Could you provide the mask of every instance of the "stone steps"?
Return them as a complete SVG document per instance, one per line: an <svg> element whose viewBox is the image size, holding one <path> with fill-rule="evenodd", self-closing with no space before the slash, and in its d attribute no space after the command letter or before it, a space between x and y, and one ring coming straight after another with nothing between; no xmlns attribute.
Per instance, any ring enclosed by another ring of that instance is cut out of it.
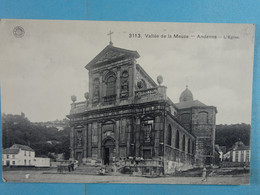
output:
<svg viewBox="0 0 260 195"><path fill-rule="evenodd" d="M81 166L77 167L77 169L75 169L74 173L81 174L91 175L95 175L99 174L99 172L102 166L98 166L84 165L79 165ZM113 171L113 167L111 166L106 166L106 174L112 173Z"/></svg>

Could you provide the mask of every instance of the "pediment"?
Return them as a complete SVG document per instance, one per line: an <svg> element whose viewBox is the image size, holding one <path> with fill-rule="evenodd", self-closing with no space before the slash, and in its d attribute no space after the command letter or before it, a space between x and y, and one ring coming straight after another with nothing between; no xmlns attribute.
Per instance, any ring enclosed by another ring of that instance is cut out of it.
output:
<svg viewBox="0 0 260 195"><path fill-rule="evenodd" d="M119 58L125 55L124 53L116 51L108 50L110 51L108 51L96 61L96 64L104 62L118 58Z"/></svg>
<svg viewBox="0 0 260 195"><path fill-rule="evenodd" d="M98 55L85 66L85 68L89 70L97 66L99 66L103 64L107 64L111 62L113 62L117 60L131 58L136 58L140 57L137 51L133 51L120 48L114 47L111 45L109 45L101 51Z"/></svg>

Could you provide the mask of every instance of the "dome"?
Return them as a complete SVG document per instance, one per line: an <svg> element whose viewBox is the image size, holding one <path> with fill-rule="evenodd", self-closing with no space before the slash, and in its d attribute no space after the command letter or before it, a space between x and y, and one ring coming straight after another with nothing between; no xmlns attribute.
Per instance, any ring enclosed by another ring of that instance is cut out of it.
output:
<svg viewBox="0 0 260 195"><path fill-rule="evenodd" d="M188 86L186 86L186 88L181 94L179 100L181 102L189 101L193 101L193 96L192 92L188 89Z"/></svg>

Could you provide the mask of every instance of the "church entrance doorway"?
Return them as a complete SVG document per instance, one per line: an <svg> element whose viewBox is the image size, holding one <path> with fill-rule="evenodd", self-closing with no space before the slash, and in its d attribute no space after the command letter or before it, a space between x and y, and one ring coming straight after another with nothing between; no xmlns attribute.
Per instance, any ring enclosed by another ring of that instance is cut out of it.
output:
<svg viewBox="0 0 260 195"><path fill-rule="evenodd" d="M104 142L103 149L103 161L104 165L110 165L113 161L113 157L115 157L115 144L114 140L110 139L108 139Z"/></svg>
<svg viewBox="0 0 260 195"><path fill-rule="evenodd" d="M76 159L80 164L82 161L82 152L76 152Z"/></svg>

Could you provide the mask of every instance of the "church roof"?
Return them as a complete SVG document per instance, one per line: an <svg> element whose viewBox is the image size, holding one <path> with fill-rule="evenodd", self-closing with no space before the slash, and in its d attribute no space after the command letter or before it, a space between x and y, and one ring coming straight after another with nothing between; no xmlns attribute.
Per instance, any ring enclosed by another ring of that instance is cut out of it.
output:
<svg viewBox="0 0 260 195"><path fill-rule="evenodd" d="M208 106L203 103L197 100L192 100L194 101L183 101L175 104L175 105L178 109L182 109L194 107L203 107Z"/></svg>
<svg viewBox="0 0 260 195"><path fill-rule="evenodd" d="M3 154L18 154L19 153L19 149L15 149L7 148L3 150Z"/></svg>
<svg viewBox="0 0 260 195"><path fill-rule="evenodd" d="M188 86L186 86L186 88L181 94L179 100L181 102L189 101L193 101L193 96L192 92L188 89Z"/></svg>
<svg viewBox="0 0 260 195"><path fill-rule="evenodd" d="M117 60L128 58L139 58L140 56L138 52L121 48L115 47L111 44L107 46L99 53L99 54L86 65L85 68L89 70L95 66L100 65L106 63L111 63Z"/></svg>
<svg viewBox="0 0 260 195"><path fill-rule="evenodd" d="M186 86L186 88L181 94L179 99L179 103L177 103L174 105L178 108L176 109L183 109L195 107L211 107L215 108L216 114L217 112L217 111L216 107L212 106L207 106L207 105L203 103L198 100L193 100L193 96L192 92L188 89L188 86Z"/></svg>

